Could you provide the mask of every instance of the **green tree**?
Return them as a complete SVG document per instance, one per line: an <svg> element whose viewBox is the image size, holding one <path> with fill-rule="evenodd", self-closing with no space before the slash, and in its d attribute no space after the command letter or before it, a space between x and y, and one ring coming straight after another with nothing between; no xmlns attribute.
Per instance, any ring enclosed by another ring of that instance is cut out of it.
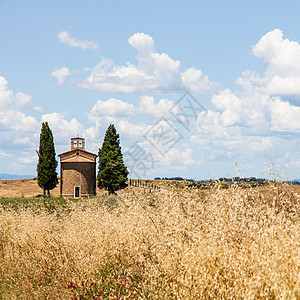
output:
<svg viewBox="0 0 300 300"><path fill-rule="evenodd" d="M127 187L127 181L128 171L126 165L124 164L123 157L121 150L119 136L114 125L111 123L106 132L102 146L99 150L98 156L99 160L97 180L97 184L99 188L105 188L112 195L116 191Z"/></svg>
<svg viewBox="0 0 300 300"><path fill-rule="evenodd" d="M58 163L56 159L56 155L54 145L52 132L47 122L43 122L40 136L39 153L38 151L39 159L37 169L37 180L38 184L43 190L45 196L47 190L47 195L50 196L50 191L57 186L58 180L56 171Z"/></svg>

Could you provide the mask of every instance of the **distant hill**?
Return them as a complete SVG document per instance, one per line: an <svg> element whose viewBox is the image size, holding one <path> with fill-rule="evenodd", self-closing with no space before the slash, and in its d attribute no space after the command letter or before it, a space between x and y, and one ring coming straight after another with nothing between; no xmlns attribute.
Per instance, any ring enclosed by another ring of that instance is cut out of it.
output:
<svg viewBox="0 0 300 300"><path fill-rule="evenodd" d="M221 182L225 182L234 183L232 182L238 183L236 182L242 183L257 182L261 184L262 184L267 182L270 181L264 178L248 177L249 178L239 177L228 178L222 177L218 179L214 179L198 180L191 179L180 177L173 177L169 178L165 177L162 178L158 177L153 178L156 180L167 180L180 181L197 182L202 183Z"/></svg>
<svg viewBox="0 0 300 300"><path fill-rule="evenodd" d="M227 178L223 177L218 179L213 179L199 180L189 179L181 177L171 177L169 178L165 177L161 178L159 177L155 177L154 180L159 180L178 181L182 181L191 182L190 186L201 186L213 183L220 183L224 186L229 187L227 186L234 183L240 185L244 185L259 186L267 184L271 182L274 182L274 180L267 179L263 178L249 177L248 178L240 177ZM287 181L281 181L284 183L300 184L300 179L293 179L295 180Z"/></svg>
<svg viewBox="0 0 300 300"><path fill-rule="evenodd" d="M0 179L2 180L6 180L21 179L33 178L37 176L31 175L21 175L11 174L1 173L0 175Z"/></svg>

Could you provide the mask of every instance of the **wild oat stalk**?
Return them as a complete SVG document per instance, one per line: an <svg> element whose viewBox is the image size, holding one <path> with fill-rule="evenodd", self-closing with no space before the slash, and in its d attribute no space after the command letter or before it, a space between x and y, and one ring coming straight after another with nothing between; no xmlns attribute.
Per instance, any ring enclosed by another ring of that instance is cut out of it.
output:
<svg viewBox="0 0 300 300"><path fill-rule="evenodd" d="M300 212L299 195L282 187L277 186L267 191L259 192L253 189L240 189L236 187L224 190L216 188L204 197L202 192L195 190L185 190L161 191L143 195L131 195L104 197L67 204L63 207L58 205L50 210L43 206L29 205L16 209L4 205L0 207L0 299L101 299L282 299L300 299L300 246L299 242Z"/></svg>

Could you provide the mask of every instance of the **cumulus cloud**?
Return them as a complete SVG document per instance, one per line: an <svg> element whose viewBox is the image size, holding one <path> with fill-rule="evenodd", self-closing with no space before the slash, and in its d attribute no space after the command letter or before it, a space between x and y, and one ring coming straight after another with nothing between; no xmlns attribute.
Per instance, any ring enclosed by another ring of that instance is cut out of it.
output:
<svg viewBox="0 0 300 300"><path fill-rule="evenodd" d="M179 162L181 162L181 167L194 165L198 165L200 163L197 161L192 157L194 150L186 145L185 145L182 150L177 148L173 148L168 151L165 156L163 160L161 162L162 165L165 165L170 166L175 165L179 166Z"/></svg>
<svg viewBox="0 0 300 300"><path fill-rule="evenodd" d="M135 48L141 53L145 53L146 55L149 53L153 53L154 51L154 41L152 37L146 34L142 33L135 33L135 34L131 36L128 40L128 42L131 46Z"/></svg>
<svg viewBox="0 0 300 300"><path fill-rule="evenodd" d="M257 94L259 93L238 95L229 90L224 90L220 94L213 96L212 101L214 107L205 113L203 112L199 114L197 124L197 133L191 136L191 140L192 144L198 145L206 154L207 159L212 160L230 158L238 160L244 160L261 156L262 159L264 151L276 151L280 147L282 149L291 143L287 140L292 137L299 140L300 125L299 120L300 108L278 98Z"/></svg>
<svg viewBox="0 0 300 300"><path fill-rule="evenodd" d="M283 39L283 34L281 30L275 29L262 37L259 41L252 49L252 53L258 58L262 60L265 65L266 73L272 75L279 74L283 76L299 75L300 67L300 60L299 56L300 52L300 46L298 42L292 41L288 39Z"/></svg>
<svg viewBox="0 0 300 300"><path fill-rule="evenodd" d="M283 34L281 30L275 28L274 30L266 34L253 46L252 51L253 55L260 59L264 66L264 70L263 74L258 74L249 71L243 72L242 77L237 80L238 83L242 85L246 89L254 89L267 95L280 96L288 98L291 96L296 96L296 101L300 103L300 45L298 42L283 38Z"/></svg>
<svg viewBox="0 0 300 300"><path fill-rule="evenodd" d="M253 160L264 155L265 151L273 152L283 157L292 136L296 141L299 130L299 107L290 101L289 96L298 94L300 73L297 60L300 55L298 43L283 38L282 31L274 30L262 37L252 49L252 53L264 63L264 71L260 74L253 71L245 70L237 81L242 87L242 91L233 91L229 89L220 90L218 85L210 81L206 75L200 70L192 67L184 71L180 70L180 61L174 60L164 53L156 52L153 38L143 33L137 33L130 37L128 42L137 52L137 64L128 63L122 66L117 66L109 59L103 57L97 66L91 69L87 79L76 84L83 88L93 88L108 92L136 93L181 91L185 89L200 92L214 92L211 101L213 107L207 112L199 112L196 131L190 136L188 146L179 146L169 151L164 163L170 166L174 162L184 157L187 165L193 165L198 161L233 160L242 161L249 166L249 159ZM99 100L89 112L89 119L92 125L85 132L94 138L103 135L109 123L114 122L127 142L133 139L139 140L151 126L137 120L136 116L147 116L154 121L164 116L171 120L169 112L174 105L173 100L163 99L155 100L153 96L143 95L136 106L119 99L112 98L105 101ZM200 151L202 157L195 158Z"/></svg>
<svg viewBox="0 0 300 300"><path fill-rule="evenodd" d="M286 154L299 143L300 124L299 120L300 112L299 102L300 97L290 97L291 95L300 96L299 82L300 76L300 45L296 42L284 39L281 30L275 29L262 37L252 49L252 53L263 62L264 69L261 74L248 70L244 71L237 81L243 88L239 91L233 91L229 89L225 89L213 95L211 100L213 107L205 113L199 113L197 124L197 132L190 137L191 144L198 146L204 154L207 160L212 161L229 159L229 160L242 162L249 169L249 161L256 162L265 160L264 154L268 153L274 155L276 161L288 161Z"/></svg>
<svg viewBox="0 0 300 300"><path fill-rule="evenodd" d="M13 96L13 92L10 90L8 90L8 83L6 79L2 76L0 76L0 103L1 107L2 107L11 101L11 97Z"/></svg>
<svg viewBox="0 0 300 300"><path fill-rule="evenodd" d="M138 113L146 115L153 118L160 118L166 115L169 119L171 117L170 113L170 109L174 106L174 102L172 100L164 99L160 99L156 104L153 96L151 96L146 95L139 98L142 100L140 100L138 110L137 108Z"/></svg>
<svg viewBox="0 0 300 300"><path fill-rule="evenodd" d="M0 76L0 130L1 134L0 145L0 157L4 158L1 163L1 167L9 170L21 168L20 167L21 162L16 163L20 157L24 158L29 157L34 153L35 154L34 148L38 139L38 135L40 124L36 118L30 115L30 112L36 111L36 106L35 106L31 96L22 92L14 92L8 88L8 82L4 77Z"/></svg>
<svg viewBox="0 0 300 300"><path fill-rule="evenodd" d="M6 79L2 76L0 76L0 107L2 112L5 113L6 110L16 111L17 110L21 110L38 111L42 111L43 107L39 106L35 106L31 96L25 93L21 92L13 93L13 91L9 90L8 87L8 83Z"/></svg>
<svg viewBox="0 0 300 300"><path fill-rule="evenodd" d="M62 85L65 81L65 78L71 75L71 74L70 70L66 67L62 67L62 68L56 70L52 72L50 77L56 79L58 84L58 85Z"/></svg>
<svg viewBox="0 0 300 300"><path fill-rule="evenodd" d="M54 113L44 114L41 118L41 122L48 122L49 125L57 142L63 144L67 141L68 141L71 136L76 136L82 134L84 134L84 128L82 124L80 124L76 118L71 119L71 121L66 120L62 114L55 112Z"/></svg>
<svg viewBox="0 0 300 300"><path fill-rule="evenodd" d="M125 140L135 138L139 138L146 131L147 127L144 123L140 124L136 123L135 117L139 114L139 109L132 104L122 100L114 98L111 98L105 101L99 100L92 108L88 114L89 120L92 126L85 131L93 136L103 136L107 128L110 123L114 123L118 129L118 130Z"/></svg>
<svg viewBox="0 0 300 300"><path fill-rule="evenodd" d="M78 40L77 38L70 36L68 32L67 31L63 31L59 33L58 32L57 36L60 41L70 46L71 47L75 47L84 49L98 49L98 45L95 43L91 41L85 40Z"/></svg>
<svg viewBox="0 0 300 300"><path fill-rule="evenodd" d="M219 89L219 85L216 83L212 82L209 80L207 75L204 75L202 71L193 67L188 69L185 72L181 73L181 76L183 84L186 88L188 90L194 92L201 91L204 93L208 93L211 91L215 91Z"/></svg>
<svg viewBox="0 0 300 300"><path fill-rule="evenodd" d="M212 102L214 106L215 106L217 110L222 111L221 118L220 118L223 126L229 126L236 125L240 123L242 118L241 111L243 109L242 105L242 101L233 93L228 89L226 89L219 94L212 97Z"/></svg>
<svg viewBox="0 0 300 300"><path fill-rule="evenodd" d="M120 133L121 134L128 139L129 138L132 142L136 142L137 140L141 140L141 139L143 135L147 130L150 127L143 123L135 123L134 120L122 120L122 119L116 121L117 126Z"/></svg>
<svg viewBox="0 0 300 300"><path fill-rule="evenodd" d="M111 98L106 101L104 101L98 100L91 110L91 114L98 115L116 116L121 115L126 116L131 115L131 117L134 113L134 105L118 99L114 98Z"/></svg>
<svg viewBox="0 0 300 300"><path fill-rule="evenodd" d="M106 118L113 121L117 118L115 117L122 118L134 117L138 115L147 116L150 118L157 119L163 117L173 118L170 112L171 108L175 109L174 108L175 103L171 100L163 98L156 102L155 97L146 95L145 96L141 96L137 106L120 99L113 98L103 101L99 99L89 112L89 117L92 119L96 117Z"/></svg>
<svg viewBox="0 0 300 300"><path fill-rule="evenodd" d="M254 132L247 132L247 128L239 125L225 126L223 124L222 117L222 113L210 110L205 114L207 115L198 118L197 131L190 136L190 144L192 145L201 152L207 161L229 161L248 162L259 157L262 158L265 151L269 151L273 146L273 140L272 136L266 136L260 135Z"/></svg>
<svg viewBox="0 0 300 300"><path fill-rule="evenodd" d="M244 168L251 169L259 160L262 164L265 152L270 153L282 161L288 161L288 152L295 162L299 161L296 151L300 140L300 109L299 105L300 93L300 45L296 42L284 39L281 31L276 29L263 36L252 49L253 55L263 62L264 68L261 73L249 70L243 72L237 82L241 86L241 90L220 89L216 83L210 81L202 71L193 67L181 71L180 61L171 58L166 54L156 52L153 38L143 33L136 33L128 39L128 44L137 51L137 62L118 66L106 58L102 58L98 65L90 69L87 79L76 83L77 87L96 89L107 92L142 93L135 105L122 99L112 98L97 101L86 114L90 125L83 126L75 117L68 121L63 114L55 112L42 115L40 122L28 113L28 110L41 111L39 107L35 105L31 96L21 92L15 93L8 89L8 84L4 77L0 77L0 129L1 133L0 150L0 157L14 157L7 147L22 149L25 148L33 150L37 143L41 122L47 120L54 134L55 141L62 151L66 150L66 145L71 137L78 134L86 137L90 144L89 150L94 152L98 150L109 123L115 123L125 150L138 141L155 155L155 159L159 161L155 168L163 173L165 169L180 171L208 162L218 164L237 161ZM211 101L212 105L208 111L198 111L197 126L188 133L179 123L175 123L170 113L179 97L168 99L164 98L156 99L149 92L180 92L187 90L205 93L212 93ZM162 157L151 143L143 138L160 117L164 117L178 129L183 138ZM50 76L62 84L71 73L67 66L54 71ZM30 165L35 159L28 153L24 153L21 160L16 159L18 165L23 164Z"/></svg>
<svg viewBox="0 0 300 300"><path fill-rule="evenodd" d="M98 65L92 68L88 77L82 81L78 81L75 85L80 88L93 89L97 89L105 92L138 93L144 94L149 93L167 93L182 92L186 90L202 93L210 93L219 89L219 85L209 80L207 75L204 75L201 70L194 68L190 68L185 71L180 71L180 61L172 59L165 53L159 53L155 51L154 42L152 37L144 33L136 33L128 39L128 43L137 50L137 64L133 64L128 62L124 65L115 65L110 59L102 57Z"/></svg>
<svg viewBox="0 0 300 300"><path fill-rule="evenodd" d="M31 106L32 102L32 99L30 95L20 92L17 92L15 96L16 100L16 105L20 108L25 108L29 106Z"/></svg>
<svg viewBox="0 0 300 300"><path fill-rule="evenodd" d="M34 110L33 103L30 95L20 92L15 94L10 90L8 88L8 82L4 77L0 76L0 131L15 131L20 133L25 132L34 132L38 125L37 121L34 117L27 115L20 110L26 108L30 110Z"/></svg>
<svg viewBox="0 0 300 300"><path fill-rule="evenodd" d="M244 129L244 133L268 134L272 135L276 132L299 132L299 122L297 116L300 115L299 107L292 103L287 95L297 94L299 87L297 86L300 79L300 45L296 42L291 41L283 38L281 30L275 29L262 37L259 41L252 49L253 54L263 62L265 67L262 75L248 70L242 73L242 75L237 81L243 88L241 92L234 92L228 89L223 90L212 97L212 103L216 112L215 119L222 127L239 126Z"/></svg>
<svg viewBox="0 0 300 300"><path fill-rule="evenodd" d="M283 101L277 98L273 100L268 100L266 103L270 111L270 128L272 131L283 132L291 132L300 133L300 107L292 105L286 101Z"/></svg>

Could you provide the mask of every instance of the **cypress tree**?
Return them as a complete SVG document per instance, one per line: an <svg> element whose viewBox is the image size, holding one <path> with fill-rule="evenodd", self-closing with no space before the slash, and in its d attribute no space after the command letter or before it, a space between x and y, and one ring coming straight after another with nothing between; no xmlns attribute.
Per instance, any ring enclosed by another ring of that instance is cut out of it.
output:
<svg viewBox="0 0 300 300"><path fill-rule="evenodd" d="M116 191L127 187L127 181L128 171L123 161L123 156L121 150L119 136L114 125L111 123L106 132L102 146L99 150L98 156L99 160L97 180L97 184L99 188L105 188L112 195Z"/></svg>
<svg viewBox="0 0 300 300"><path fill-rule="evenodd" d="M39 152L38 151L39 159L37 169L37 180L38 184L43 190L45 196L47 190L47 195L50 196L50 190L56 187L58 181L56 169L58 164L55 151L52 132L47 122L43 122L42 125L40 137Z"/></svg>

